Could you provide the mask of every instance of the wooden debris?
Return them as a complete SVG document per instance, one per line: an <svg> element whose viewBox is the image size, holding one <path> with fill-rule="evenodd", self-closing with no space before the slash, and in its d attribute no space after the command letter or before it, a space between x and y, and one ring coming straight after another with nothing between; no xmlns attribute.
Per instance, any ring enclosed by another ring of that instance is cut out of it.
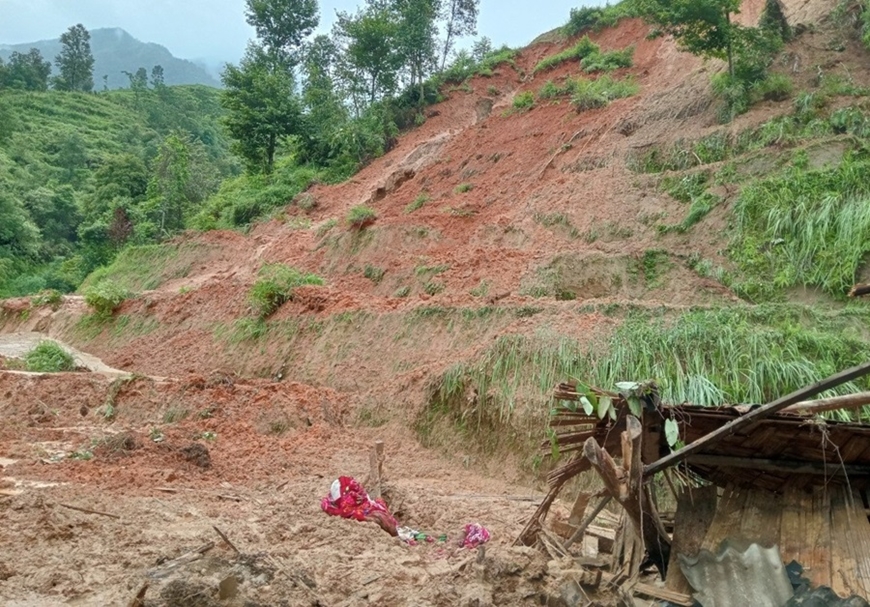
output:
<svg viewBox="0 0 870 607"><path fill-rule="evenodd" d="M162 563L157 567L148 572L148 576L152 578L162 578L167 576L178 568L194 562L200 559L207 552L214 548L215 543L210 541L193 550L186 553L172 560Z"/></svg>
<svg viewBox="0 0 870 607"><path fill-rule="evenodd" d="M573 535L565 542L565 547L568 548L581 538L591 524L598 515L607 505L611 500L613 496L607 495L601 499L594 509L581 521Z"/></svg>
<svg viewBox="0 0 870 607"><path fill-rule="evenodd" d="M241 556L242 554L238 549L228 538L220 529L213 525L211 526L222 539L237 555Z"/></svg>
<svg viewBox="0 0 870 607"><path fill-rule="evenodd" d="M785 408L782 412L791 414L812 415L829 411L856 409L870 404L870 392L859 393L814 400L803 401Z"/></svg>
<svg viewBox="0 0 870 607"><path fill-rule="evenodd" d="M603 481L610 495L620 503L633 523L635 529L640 531L651 559L661 573L663 578L666 576L670 550L670 540L658 516L647 489L642 485L641 441L642 427L640 421L632 415L627 417L627 430L622 434L623 456L623 467L618 467L611 456L593 439L588 439L584 447L584 454Z"/></svg>
<svg viewBox="0 0 870 607"><path fill-rule="evenodd" d="M381 486L383 470L383 465L385 460L384 451L384 445L383 441L376 441L370 454L370 467L369 478L365 485L368 493L372 498L376 499L381 497Z"/></svg>
<svg viewBox="0 0 870 607"><path fill-rule="evenodd" d="M649 476L682 462L691 455L711 446L717 441L740 430L744 431L755 423L783 410L787 407L825 391L864 376L870 373L870 362L866 362L836 374L825 379L791 393L744 415L722 426L700 439L695 441L647 466L644 470L644 476Z"/></svg>
<svg viewBox="0 0 870 607"><path fill-rule="evenodd" d="M636 596L640 595L645 597L667 601L685 607L692 607L694 601L690 595L669 590L665 588L660 588L651 584L640 582L636 582L630 592ZM603 583L614 583L619 584L618 577L608 572L602 572L601 579Z"/></svg>
<svg viewBox="0 0 870 607"><path fill-rule="evenodd" d="M849 297L855 297L870 294L870 284L857 284L852 287L849 293Z"/></svg>
<svg viewBox="0 0 870 607"><path fill-rule="evenodd" d="M691 593L691 587L679 567L678 555L693 557L697 555L701 548L704 539L715 515L717 503L717 489L714 484L704 487L692 489L688 488L684 489L677 498L677 507L675 517L669 574L666 581L666 587L671 591L683 593Z"/></svg>
<svg viewBox="0 0 870 607"><path fill-rule="evenodd" d="M727 468L741 468L762 471L798 474L821 475L827 477L847 476L852 477L857 477L870 475L870 466L829 462L782 460L778 460L730 456L708 455L692 455L686 460L690 464L694 464Z"/></svg>
<svg viewBox="0 0 870 607"><path fill-rule="evenodd" d="M58 502L58 506L85 513L103 516L112 518L117 519L121 519L121 517L117 515L85 508L83 508L67 504L59 503Z"/></svg>
<svg viewBox="0 0 870 607"><path fill-rule="evenodd" d="M147 591L150 585L146 582L139 590L135 596L128 605L128 607L145 607L145 596Z"/></svg>

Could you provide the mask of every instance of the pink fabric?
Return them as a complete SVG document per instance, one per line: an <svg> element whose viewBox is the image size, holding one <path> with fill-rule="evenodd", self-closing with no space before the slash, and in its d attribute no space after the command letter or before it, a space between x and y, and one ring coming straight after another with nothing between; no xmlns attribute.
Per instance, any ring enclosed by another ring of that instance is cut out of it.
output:
<svg viewBox="0 0 870 607"><path fill-rule="evenodd" d="M392 535L396 535L397 522L388 510L385 503L380 499L372 500L361 486L353 477L342 477L338 478L339 488L337 497L332 492L321 500L321 509L329 515L360 521L371 521L377 523Z"/></svg>
<svg viewBox="0 0 870 607"><path fill-rule="evenodd" d="M461 546L465 548L474 548L489 541L490 537L490 534L488 530L482 526L476 523L472 523L465 526L465 534L461 543Z"/></svg>

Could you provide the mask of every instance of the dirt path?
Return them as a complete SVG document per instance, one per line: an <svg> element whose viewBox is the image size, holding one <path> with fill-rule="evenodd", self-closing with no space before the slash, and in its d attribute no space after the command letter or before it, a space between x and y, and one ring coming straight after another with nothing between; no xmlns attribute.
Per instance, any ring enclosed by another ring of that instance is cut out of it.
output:
<svg viewBox="0 0 870 607"><path fill-rule="evenodd" d="M103 361L96 357L76 349L69 345L37 332L14 332L12 333L0 334L0 356L11 358L22 358L31 350L42 341L50 341L57 344L72 355L76 362L77 366L87 368L92 372L112 376L126 376L130 373L107 366Z"/></svg>

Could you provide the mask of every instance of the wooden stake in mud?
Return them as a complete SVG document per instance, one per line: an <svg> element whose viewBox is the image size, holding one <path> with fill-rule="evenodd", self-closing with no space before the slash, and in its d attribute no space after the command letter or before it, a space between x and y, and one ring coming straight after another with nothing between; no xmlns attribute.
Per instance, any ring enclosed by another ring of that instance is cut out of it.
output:
<svg viewBox="0 0 870 607"><path fill-rule="evenodd" d="M382 488L381 485L383 470L383 466L385 458L384 453L384 445L383 441L376 441L370 455L370 473L368 485L366 488L370 496L376 499L381 497Z"/></svg>

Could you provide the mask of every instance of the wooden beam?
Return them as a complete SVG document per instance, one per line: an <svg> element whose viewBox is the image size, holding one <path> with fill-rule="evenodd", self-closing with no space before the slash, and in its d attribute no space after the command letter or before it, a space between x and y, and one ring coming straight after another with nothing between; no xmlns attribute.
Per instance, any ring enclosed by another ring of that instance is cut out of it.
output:
<svg viewBox="0 0 870 607"><path fill-rule="evenodd" d="M648 492L642 481L643 470L640 458L642 429L639 420L630 414L626 420L626 431L622 433L623 456L627 462L626 469L617 465L609 454L591 437L584 446L584 454L603 481L609 494L620 503L631 521L642 537L651 560L657 567L665 579L669 558L670 540L653 505Z"/></svg>
<svg viewBox="0 0 870 607"><path fill-rule="evenodd" d="M781 411L787 407L825 391L866 375L870 372L870 361L851 368L789 394L750 412L722 426L718 429L674 452L645 467L643 476L649 476L685 461L690 456L708 447L723 438Z"/></svg>
<svg viewBox="0 0 870 607"><path fill-rule="evenodd" d="M840 476L853 476L870 475L870 466L861 465L791 460L781 460L712 455L689 455L686 463L704 466L743 468L777 473L792 474L824 475L829 477Z"/></svg>
<svg viewBox="0 0 870 607"><path fill-rule="evenodd" d="M870 284L855 284L848 295L854 297L870 294Z"/></svg>
<svg viewBox="0 0 870 607"><path fill-rule="evenodd" d="M859 408L870 404L870 392L862 392L853 394L814 400L803 401L787 407L781 413L794 413L808 415L829 411Z"/></svg>

